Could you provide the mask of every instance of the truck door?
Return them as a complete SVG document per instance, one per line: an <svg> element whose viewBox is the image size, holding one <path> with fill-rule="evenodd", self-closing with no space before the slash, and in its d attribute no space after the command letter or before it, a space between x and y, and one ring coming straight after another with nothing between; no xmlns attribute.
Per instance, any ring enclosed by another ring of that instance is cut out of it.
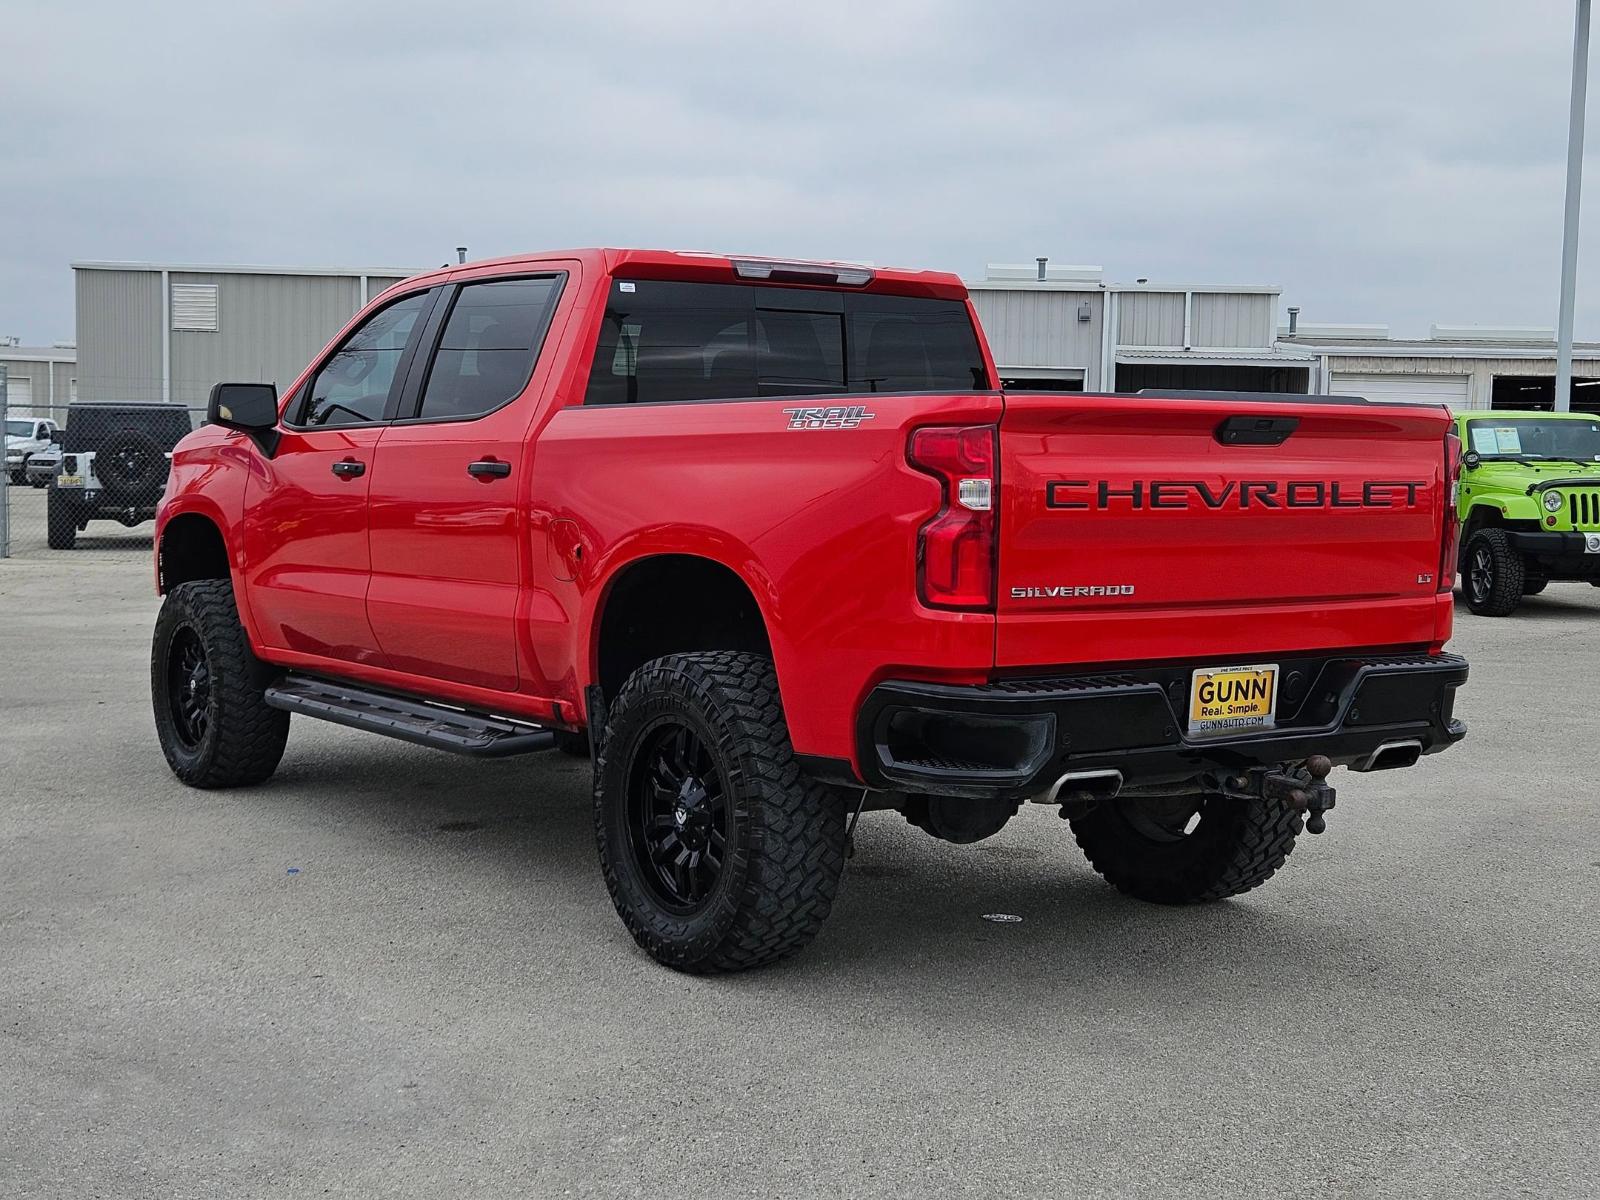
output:
<svg viewBox="0 0 1600 1200"><path fill-rule="evenodd" d="M367 617L365 601L371 567L368 549L368 496L375 450L436 292L423 291L399 299L369 316L326 357L287 405L275 454L261 459L246 484L246 574L250 604L266 644L310 656L382 666L385 662Z"/></svg>
<svg viewBox="0 0 1600 1200"><path fill-rule="evenodd" d="M531 565L531 549L526 508L532 462L525 445L542 389L535 368L566 274L549 271L514 277L490 277L451 286L433 316L424 349L415 358L401 412L379 442L370 496L372 576L366 607L377 639L394 670L504 692L519 690L518 636L522 583Z"/></svg>

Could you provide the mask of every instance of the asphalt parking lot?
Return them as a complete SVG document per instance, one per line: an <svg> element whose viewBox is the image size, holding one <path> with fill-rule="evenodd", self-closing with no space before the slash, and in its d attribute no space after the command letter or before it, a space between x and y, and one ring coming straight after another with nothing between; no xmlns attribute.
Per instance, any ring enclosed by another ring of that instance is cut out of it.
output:
<svg viewBox="0 0 1600 1200"><path fill-rule="evenodd" d="M479 764L298 719L280 772L266 787L223 795L184 790L166 771L148 715L147 643L155 610L147 555L49 555L0 566L0 1194L7 1197L436 1196L1595 1195L1591 1146L1600 1090L1600 825L1595 764L1600 590L1558 583L1510 620L1459 617L1457 646L1474 665L1457 710L1473 727L1466 744L1411 771L1363 778L1336 772L1340 801L1322 838L1305 837L1281 875L1249 896L1200 910L1163 910L1119 898L1092 874L1053 810L1032 809L980 846L950 847L913 831L893 812L864 816L841 899L822 938L798 960L744 977L691 979L658 968L637 951L610 909L592 847L587 767L560 756Z"/></svg>

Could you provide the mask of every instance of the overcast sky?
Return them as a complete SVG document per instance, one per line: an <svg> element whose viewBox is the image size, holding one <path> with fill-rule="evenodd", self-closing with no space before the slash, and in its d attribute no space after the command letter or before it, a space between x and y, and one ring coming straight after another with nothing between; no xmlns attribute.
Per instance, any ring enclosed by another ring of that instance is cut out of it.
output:
<svg viewBox="0 0 1600 1200"><path fill-rule="evenodd" d="M801 2L375 3L151 3L7 0L0 16L0 331L39 344L73 337L71 259L433 267L465 242L474 256L604 243L842 258L949 269L977 278L989 261L1100 264L1114 280L1279 284L1307 322L1388 322L1397 334L1424 335L1430 322L1553 326L1556 316L1573 3L1569 0L1415 0L1351 3ZM1578 336L1600 339L1600 124L1594 128L1579 283Z"/></svg>

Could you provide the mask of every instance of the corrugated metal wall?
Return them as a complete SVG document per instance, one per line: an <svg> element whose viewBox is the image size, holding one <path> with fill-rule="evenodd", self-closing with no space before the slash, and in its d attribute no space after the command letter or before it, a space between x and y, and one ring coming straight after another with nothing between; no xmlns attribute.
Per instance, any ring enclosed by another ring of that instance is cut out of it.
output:
<svg viewBox="0 0 1600 1200"><path fill-rule="evenodd" d="M1003 367L1040 367L1082 369L1091 383L1099 377L1101 338L1104 296L1101 292L1036 291L973 289L970 294L997 364ZM1079 307L1086 302L1090 305L1090 320L1082 323L1078 318Z"/></svg>
<svg viewBox="0 0 1600 1200"><path fill-rule="evenodd" d="M266 381L286 387L364 302L358 274L336 275L171 271L169 285L210 284L218 287L216 331L170 330L170 400L194 407L204 405L214 383L222 381ZM92 401L163 400L163 322L162 271L79 268L76 274L79 398ZM367 293L373 297L405 276L369 275ZM66 403L71 375L57 381L57 403Z"/></svg>
<svg viewBox="0 0 1600 1200"><path fill-rule="evenodd" d="M162 360L161 333L163 311L159 271L75 270L79 399L97 401L161 401Z"/></svg>
<svg viewBox="0 0 1600 1200"><path fill-rule="evenodd" d="M1123 292L1118 294L1116 301L1118 311L1117 340L1120 345L1175 347L1183 345L1184 312L1184 292Z"/></svg>
<svg viewBox="0 0 1600 1200"><path fill-rule="evenodd" d="M175 331L171 333L171 400L191 406L204 405L214 384L221 381L274 382L285 389L354 311L358 282L350 276L239 274L197 274L173 272L172 284L211 283L218 285L218 327L215 332Z"/></svg>
<svg viewBox="0 0 1600 1200"><path fill-rule="evenodd" d="M1276 298L1271 294L1222 292L1211 293L1197 291L1193 294L1191 314L1190 344L1195 347L1234 348L1271 346L1275 337L1274 315Z"/></svg>
<svg viewBox="0 0 1600 1200"><path fill-rule="evenodd" d="M367 300L374 298L388 288L401 281L405 276L374 276L367 276L368 284Z"/></svg>
<svg viewBox="0 0 1600 1200"><path fill-rule="evenodd" d="M0 353L0 364L5 365L8 382L8 407L13 415L61 416L50 411L53 405L59 409L69 402L71 381L76 377L76 366L72 363L51 363L8 359ZM25 387L31 399L27 406L16 405L16 398Z"/></svg>

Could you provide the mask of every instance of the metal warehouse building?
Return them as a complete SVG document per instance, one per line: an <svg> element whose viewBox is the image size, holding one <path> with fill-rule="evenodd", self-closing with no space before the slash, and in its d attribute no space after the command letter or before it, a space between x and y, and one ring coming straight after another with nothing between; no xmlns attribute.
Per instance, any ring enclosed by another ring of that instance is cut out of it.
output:
<svg viewBox="0 0 1600 1200"><path fill-rule="evenodd" d="M1556 344L1550 331L1435 325L1427 339L1394 339L1383 325L1302 325L1281 323L1281 289L1273 285L1109 283L1100 267L1053 267L1044 258L1027 265L992 264L969 288L1006 386L1067 391L1135 392L1147 388L1353 393L1375 400L1424 400L1464 408L1552 407ZM75 262L77 349L30 350L0 346L0 363L11 377L10 406L59 407L74 395L85 400L166 400L199 409L219 380L289 382L361 304L416 270L405 268L268 267L106 262ZM1573 409L1600 411L1600 343L1581 343L1575 348Z"/></svg>
<svg viewBox="0 0 1600 1200"><path fill-rule="evenodd" d="M8 414L14 416L50 416L52 410L67 405L76 395L77 377L75 348L69 344L46 347L27 347L8 341L0 343L0 397Z"/></svg>
<svg viewBox="0 0 1600 1200"><path fill-rule="evenodd" d="M261 267L112 262L74 262L78 356L76 377L79 398L88 401L168 401L203 408L213 384L224 380L288 384L335 331L368 300L416 270L407 268Z"/></svg>
<svg viewBox="0 0 1600 1200"><path fill-rule="evenodd" d="M1316 355L1276 343L1279 288L1272 286L1106 283L1100 267L1052 267L1042 258L1030 266L990 264L983 280L967 282L1003 379L1013 386L1048 390L1137 391L1146 387L1304 392L1310 389Z"/></svg>
<svg viewBox="0 0 1600 1200"><path fill-rule="evenodd" d="M1373 400L1421 400L1447 404L1454 409L1552 409L1554 398L1556 344L1553 330L1434 325L1427 339L1393 339L1384 326L1301 325L1292 334L1285 328L1278 344L1317 356L1317 372L1333 394L1361 395ZM1590 342L1574 345L1571 408L1575 411L1600 412L1600 344Z"/></svg>

